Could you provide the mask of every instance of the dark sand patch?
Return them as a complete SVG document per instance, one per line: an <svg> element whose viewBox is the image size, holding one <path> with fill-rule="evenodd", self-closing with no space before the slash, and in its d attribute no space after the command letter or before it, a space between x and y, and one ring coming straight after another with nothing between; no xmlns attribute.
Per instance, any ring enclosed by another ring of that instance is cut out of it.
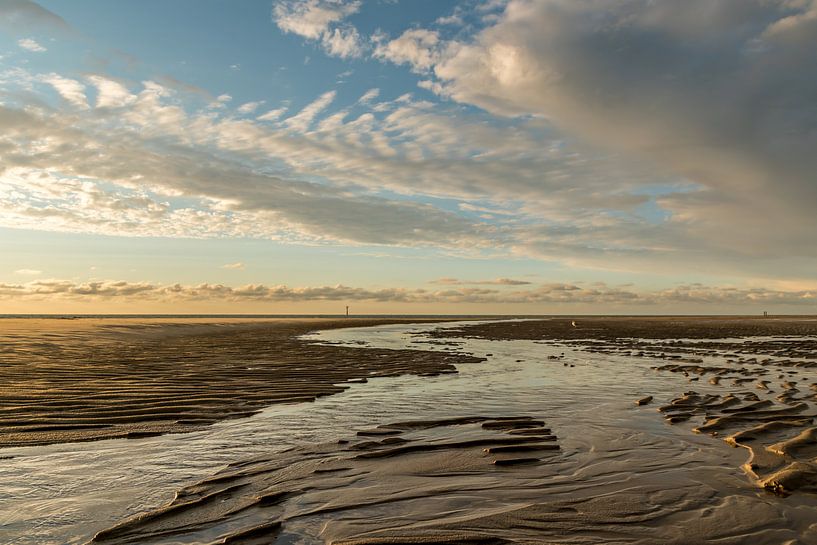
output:
<svg viewBox="0 0 817 545"><path fill-rule="evenodd" d="M347 384L365 382L366 378L415 374L430 376L456 372L455 364L484 361L479 358L441 351L393 350L321 345L297 337L315 330L408 322L404 320L338 319L204 322L200 321L136 320L61 320L32 319L2 321L0 353L0 447L22 446L116 438L137 438L156 434L190 432L221 420L251 416L270 404L310 401L348 389Z"/></svg>

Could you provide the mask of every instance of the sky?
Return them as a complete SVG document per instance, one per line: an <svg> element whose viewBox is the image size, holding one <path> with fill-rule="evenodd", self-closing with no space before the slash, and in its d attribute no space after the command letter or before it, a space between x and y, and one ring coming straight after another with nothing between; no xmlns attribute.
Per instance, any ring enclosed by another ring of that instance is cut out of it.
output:
<svg viewBox="0 0 817 545"><path fill-rule="evenodd" d="M348 304L353 314L708 314L817 314L817 0L192 0L121 2L102 0L0 0L0 313L342 313Z"/></svg>

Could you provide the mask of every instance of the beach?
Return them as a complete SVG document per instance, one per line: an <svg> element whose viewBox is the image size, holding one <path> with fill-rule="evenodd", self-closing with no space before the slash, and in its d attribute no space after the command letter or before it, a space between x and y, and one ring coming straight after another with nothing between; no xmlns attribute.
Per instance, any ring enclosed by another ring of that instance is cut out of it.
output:
<svg viewBox="0 0 817 545"><path fill-rule="evenodd" d="M70 443L6 448L15 463L46 472L55 459L98 466L102 482L116 481L117 470L104 457L151 469L160 453L168 475L186 474L135 506L105 514L110 519L54 528L71 539L43 538L28 543L591 543L817 543L817 504L811 483L814 364L814 320L809 318L778 320L663 318L578 318L429 324L355 324L355 328L318 327L323 331L296 340L309 347L301 354L335 354L331 361L343 361L343 354L386 354L384 368L374 363L368 384L345 374L350 388L311 401L259 406L255 415L202 424L187 433L78 443L86 454L74 457ZM228 345L233 334L253 336L280 325L252 324L239 327L219 325L215 343ZM151 328L150 343L190 345L167 332L192 332L163 326ZM185 473L184 465L210 457L210 464ZM33 521L20 515L14 528L19 532ZM287 331L305 332L317 328L300 324ZM216 446L230 455L207 453ZM14 518L8 506L0 517ZM73 477L55 472L52 479Z"/></svg>

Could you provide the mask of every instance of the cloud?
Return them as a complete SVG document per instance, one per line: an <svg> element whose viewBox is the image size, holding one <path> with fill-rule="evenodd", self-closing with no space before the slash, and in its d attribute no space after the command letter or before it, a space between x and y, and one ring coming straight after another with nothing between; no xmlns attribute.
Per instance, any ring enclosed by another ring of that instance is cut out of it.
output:
<svg viewBox="0 0 817 545"><path fill-rule="evenodd" d="M51 85L57 92L60 96L73 105L82 109L87 109L88 105L85 93L85 86L77 80L63 77L55 73L51 73L42 78L45 82Z"/></svg>
<svg viewBox="0 0 817 545"><path fill-rule="evenodd" d="M380 37L373 53L373 57L397 64L409 64L414 71L422 72L429 70L441 60L443 46L439 34L435 31L423 29L411 29L404 32L396 39L387 41L385 37Z"/></svg>
<svg viewBox="0 0 817 545"><path fill-rule="evenodd" d="M344 28L335 28L330 31L326 31L322 37L321 42L325 50L329 55L344 58L360 57L363 53L363 47L361 38L357 30L353 27L346 27Z"/></svg>
<svg viewBox="0 0 817 545"><path fill-rule="evenodd" d="M396 201L332 185L272 175L267 172L271 154L287 161L342 158L348 162L350 149L337 148L283 131L278 132L229 116L217 121L210 112L191 118L173 102L175 95L156 83L146 82L127 111L82 118L41 109L25 112L0 106L0 146L8 150L0 177L0 224L8 227L127 236L248 237L294 242L341 241L354 244L447 245L480 247L479 227L451 212L410 201ZM298 116L292 130L305 129L320 107L314 105ZM120 127L111 139L111 126ZM153 139L162 141L157 149Z"/></svg>
<svg viewBox="0 0 817 545"><path fill-rule="evenodd" d="M206 237L254 237L292 243L335 243L430 247L463 257L514 256L555 261L572 266L675 275L680 267L692 274L800 278L813 276L817 252L811 233L772 205L749 218L727 213L730 199L752 194L750 185L741 192L717 193L715 187L666 172L652 160L634 160L628 151L603 149L569 137L536 114L501 120L472 108L414 99L409 93L393 100L353 100L330 110L340 96L329 90L286 120L280 107L253 119L238 117L225 94L216 101L177 84L115 80L101 74L81 81L66 74L30 74L20 68L0 73L0 83L14 92L0 110L0 148L4 159L0 176L0 224L7 227L126 236ZM94 86L109 107L89 109L84 81ZM459 54L463 45L447 44L435 70ZM435 83L448 89L456 82L429 75ZM774 217L781 229L766 226L764 217ZM53 88L66 102L54 101ZM775 234L781 240L763 244Z"/></svg>
<svg viewBox="0 0 817 545"><path fill-rule="evenodd" d="M288 109L287 107L283 107L271 110L257 117L258 120L265 121L275 121L279 119Z"/></svg>
<svg viewBox="0 0 817 545"><path fill-rule="evenodd" d="M333 101L336 95L336 91L329 91L324 93L315 100L306 106L298 113L286 119L286 124L291 128L303 132L307 130L316 116L328 107Z"/></svg>
<svg viewBox="0 0 817 545"><path fill-rule="evenodd" d="M97 89L97 99L96 108L120 108L135 102L137 97L128 90L125 86L120 83L110 79L96 75L92 75L87 78Z"/></svg>
<svg viewBox="0 0 817 545"><path fill-rule="evenodd" d="M432 291L423 289L393 288L370 289L340 285L308 287L271 286L252 284L236 287L207 283L195 285L165 284L105 280L78 283L66 280L39 280L21 284L0 283L0 299L93 302L116 300L166 302L176 304L187 302L258 303L301 303L319 301L355 301L416 304L555 305L592 305L634 308L671 307L677 305L692 305L702 308L744 307L754 309L779 306L807 309L817 304L817 291L785 291L762 288L743 288L711 287L697 284L650 291L639 291L596 283L589 286L556 283L512 291L484 288L461 288Z"/></svg>
<svg viewBox="0 0 817 545"><path fill-rule="evenodd" d="M508 278L500 278L489 280L483 280L471 281L448 277L444 277L430 282L430 284L445 285L493 285L510 286L531 285L533 282L512 279Z"/></svg>
<svg viewBox="0 0 817 545"><path fill-rule="evenodd" d="M358 100L359 103L365 104L369 103L380 95L380 88L371 88L364 93Z"/></svg>
<svg viewBox="0 0 817 545"><path fill-rule="evenodd" d="M264 101L254 101L252 102L248 102L243 104L236 109L237 112L241 114L250 114L254 112L259 106L263 105Z"/></svg>
<svg viewBox="0 0 817 545"><path fill-rule="evenodd" d="M811 1L765 0L692 0L688 2L628 0L511 0L500 20L470 40L448 43L439 61L430 55L412 63L422 68L433 62L434 82L425 85L441 94L503 116L532 116L548 121L562 131L644 164L653 163L656 175L676 176L699 185L701 189L657 198L657 204L668 213L672 229L730 252L759 257L772 255L807 256L816 252L815 239L804 234L817 231L817 217L812 213L817 194L814 176L817 166L817 104L817 67L810 44L817 43L817 4ZM411 62L411 54L393 55L395 62Z"/></svg>
<svg viewBox="0 0 817 545"><path fill-rule="evenodd" d="M236 263L231 263L223 265L222 266L221 268L231 270L244 270L246 265L242 262L234 262Z"/></svg>
<svg viewBox="0 0 817 545"><path fill-rule="evenodd" d="M36 276L42 274L42 271L33 269L19 269L13 272L18 275L31 276Z"/></svg>
<svg viewBox="0 0 817 545"><path fill-rule="evenodd" d="M343 58L362 56L364 46L358 31L350 25L343 23L345 18L360 10L361 1L327 0L281 0L273 7L273 20L283 32L296 34L310 40L320 42L327 54Z"/></svg>
<svg viewBox="0 0 817 545"><path fill-rule="evenodd" d="M19 39L17 43L19 47L32 52L44 52L48 50L46 48L33 39L29 38L22 38L24 39Z"/></svg>

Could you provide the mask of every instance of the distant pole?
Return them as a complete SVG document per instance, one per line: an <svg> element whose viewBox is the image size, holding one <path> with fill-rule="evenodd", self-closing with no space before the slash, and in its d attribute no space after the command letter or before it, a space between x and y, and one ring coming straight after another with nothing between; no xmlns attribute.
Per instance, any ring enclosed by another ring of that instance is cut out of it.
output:
<svg viewBox="0 0 817 545"><path fill-rule="evenodd" d="M348 319L349 313L349 307L347 304L346 309L346 316Z"/></svg>

